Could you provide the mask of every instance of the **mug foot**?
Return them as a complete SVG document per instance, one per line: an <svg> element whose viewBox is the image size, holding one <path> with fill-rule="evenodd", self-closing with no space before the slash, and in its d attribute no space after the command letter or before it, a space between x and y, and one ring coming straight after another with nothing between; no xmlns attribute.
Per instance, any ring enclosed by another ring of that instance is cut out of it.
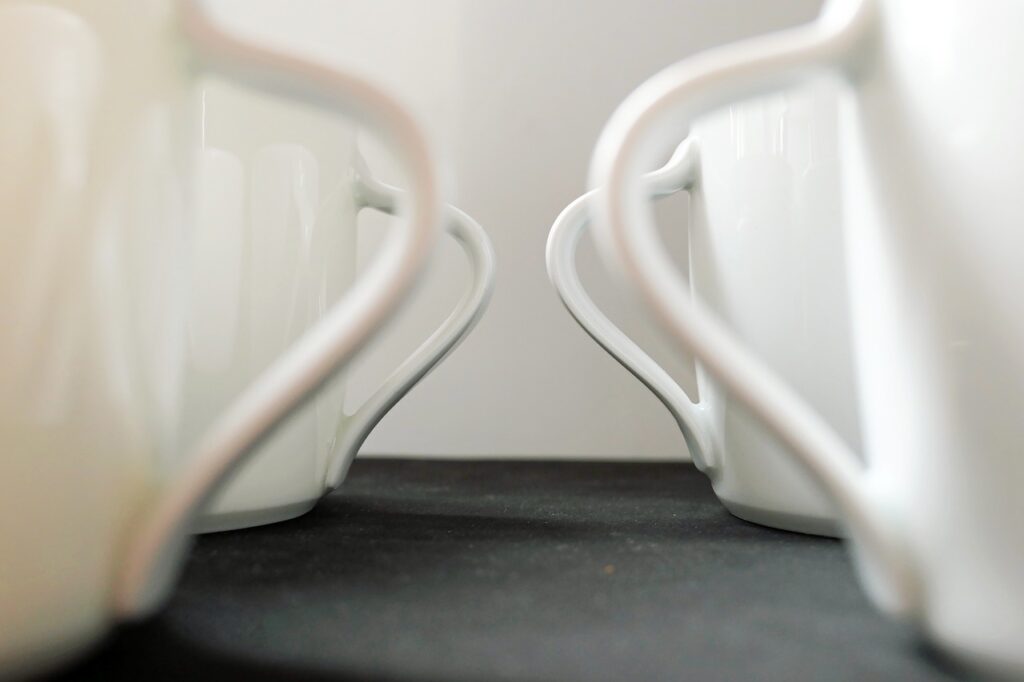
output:
<svg viewBox="0 0 1024 682"><path fill-rule="evenodd" d="M1012 656L1007 651L1002 657L994 653L984 653L947 641L935 633L922 632L922 647L941 666L962 677L969 678L976 676L995 682L1020 680L1024 674L1024 660L1019 656Z"/></svg>
<svg viewBox="0 0 1024 682"><path fill-rule="evenodd" d="M274 507L249 510L203 514L196 522L192 532L200 534L229 531L276 523L296 518L303 515L311 510L320 499L319 498Z"/></svg>
<svg viewBox="0 0 1024 682"><path fill-rule="evenodd" d="M750 506L720 498L721 502L731 514L745 521L765 526L793 532L837 538L842 537L842 532L838 523L833 519L815 516L790 513Z"/></svg>
<svg viewBox="0 0 1024 682"><path fill-rule="evenodd" d="M58 634L46 641L45 645L30 650L13 653L6 650L0 658L0 679L34 679L52 672L56 672L68 666L74 661L85 656L101 643L106 632L111 627L108 621L97 621L81 632L76 630Z"/></svg>

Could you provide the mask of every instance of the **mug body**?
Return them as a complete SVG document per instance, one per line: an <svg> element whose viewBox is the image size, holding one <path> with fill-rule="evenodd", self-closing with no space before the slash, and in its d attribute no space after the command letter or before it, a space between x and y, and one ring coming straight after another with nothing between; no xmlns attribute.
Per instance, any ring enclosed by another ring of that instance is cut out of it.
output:
<svg viewBox="0 0 1024 682"><path fill-rule="evenodd" d="M723 109L697 121L692 131L700 158L700 176L691 199L690 276L693 289L764 361L781 373L802 396L816 406L854 447L859 447L854 378L851 358L838 165L838 86L824 80L784 94L768 96ZM736 516L766 525L805 532L833 535L838 533L833 507L766 428L697 366L701 402L706 408L712 444L706 465L717 496Z"/></svg>
<svg viewBox="0 0 1024 682"><path fill-rule="evenodd" d="M1024 497L1019 493L1024 476L1024 418L1024 318L1020 296L1024 288L1024 210L1019 183L1024 174L1024 91L1015 85L1024 82L1024 4L1014 1L888 0L877 3L877 33L854 79L849 118L843 134L846 221L855 351L858 363L865 450L873 472L895 502L894 518L903 520L910 552L919 561L921 622L934 640L966 656L1024 667L1021 643L1024 639Z"/></svg>
<svg viewBox="0 0 1024 682"><path fill-rule="evenodd" d="M349 122L211 78L204 80L195 92L196 112L201 119L202 148L198 151L197 218L189 238L190 258L184 433L189 446L250 382L323 315L354 279L356 263L356 199L353 192L354 128ZM283 424L212 499L197 524L199 532L225 530L285 520L307 512L323 494L328 449L342 416L343 382L336 378L317 398Z"/></svg>
<svg viewBox="0 0 1024 682"><path fill-rule="evenodd" d="M53 664L100 637L110 624L112 587L126 532L158 492L172 464L181 372L184 289L181 277L181 224L188 219L190 166L184 143L189 134L178 47L170 37L168 8L157 3L79 2L0 2L0 89L6 94L0 107L0 293L0 530L0 676L24 673Z"/></svg>

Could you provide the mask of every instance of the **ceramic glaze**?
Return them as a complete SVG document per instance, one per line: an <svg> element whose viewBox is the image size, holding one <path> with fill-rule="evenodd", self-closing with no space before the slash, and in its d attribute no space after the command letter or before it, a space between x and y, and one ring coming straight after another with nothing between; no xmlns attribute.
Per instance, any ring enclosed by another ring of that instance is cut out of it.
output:
<svg viewBox="0 0 1024 682"><path fill-rule="evenodd" d="M0 178L0 248L9 256L0 271L0 426L3 442L0 506L0 669L52 655L60 658L105 629L118 557L114 551L130 522L161 483L163 456L171 449L181 362L182 287L166 285L158 252L181 247L176 223L185 213L187 158L173 146L183 137L183 120L176 116L183 85L160 60L174 61L174 49L159 33L159 22L141 19L133 32L107 22L92 30L99 8L83 16L42 5L0 6L0 90L11 95L0 106L0 152L5 160ZM125 59L140 43L150 43L146 55L154 62L129 69ZM152 303L160 315L149 315L142 301ZM146 69L164 74L146 83Z"/></svg>
<svg viewBox="0 0 1024 682"><path fill-rule="evenodd" d="M852 445L859 445L849 336L840 212L837 121L838 97L834 84L819 81L811 86L734 105L699 119L668 165L645 179L648 194L661 195L686 188L690 193L689 280L696 295L708 302L739 336L795 386ZM699 404L694 404L675 382L596 308L580 285L573 261L575 247L589 215L587 204L580 201L557 220L549 237L548 266L553 284L582 326L657 394L686 432L695 462L711 479L717 495L736 516L779 528L830 535L838 532L834 509L806 473L783 451L771 432L734 402L698 363Z"/></svg>
<svg viewBox="0 0 1024 682"><path fill-rule="evenodd" d="M1024 674L1024 532L1024 499L1017 490L1024 474L1022 406L1024 402L1024 331L1018 292L1024 289L1022 214L1016 183L1024 173L1024 93L1005 84L1024 80L1024 48L1018 30L1024 23L1024 4L1013 0L845 0L829 4L815 24L706 54L665 70L636 91L610 121L594 155L593 184L608 188L597 201L602 249L609 261L621 267L668 328L736 398L768 425L835 503L848 530L864 585L881 608L914 621L939 646L971 663L1014 675ZM792 388L738 342L701 304L687 300L685 287L660 249L643 193L642 170L694 117L726 102L803 82L818 73L833 73L848 83L848 117L842 127L843 220L851 296L852 334L866 466Z"/></svg>
<svg viewBox="0 0 1024 682"><path fill-rule="evenodd" d="M115 619L140 616L158 607L168 592L187 547L187 530L197 509L254 447L367 342L409 291L433 245L440 214L435 170L423 136L407 114L374 86L322 65L244 42L218 30L190 3L124 0L4 1L0 2L0 220L0 328L0 614L0 676L22 675L56 663L98 639ZM193 141L187 94L191 74L207 70L348 115L380 131L407 171L410 190L400 205L410 222L385 242L384 253L309 334L290 346L212 421L189 455L182 456L179 430L186 349L188 229L195 217Z"/></svg>
<svg viewBox="0 0 1024 682"><path fill-rule="evenodd" d="M187 360L184 384L186 408L182 428L186 444L193 444L227 403L283 351L311 327L355 279L358 207L355 192L355 128L352 124L294 104L214 81L204 83L196 97L202 128L196 191L199 210L192 235ZM323 493L327 451L318 431L318 410L330 399L336 407L330 428L325 413L320 431L335 430L345 392L339 377L271 436L210 502L197 524L199 530L218 530L290 518L309 510Z"/></svg>
<svg viewBox="0 0 1024 682"><path fill-rule="evenodd" d="M697 121L692 129L700 162L697 190L691 194L690 282L696 296L707 303L758 356L775 368L853 447L859 444L849 333L839 194L840 175L837 160L837 94L829 83L818 83L810 87L733 106ZM698 385L711 435L710 473L717 496L736 514L778 526L835 534L838 530L832 505L800 467L784 452L771 432L732 399L699 362Z"/></svg>
<svg viewBox="0 0 1024 682"><path fill-rule="evenodd" d="M189 239L191 270L183 431L186 444L191 445L230 400L315 322L356 280L357 218L363 207L394 214L398 193L376 181L356 150L356 129L352 124L294 104L213 81L203 84L196 101L202 120L197 221ZM210 501L194 527L200 532L228 530L294 518L311 509L324 493L338 485L362 442L382 415L466 337L483 314L494 283L494 256L488 237L476 222L455 209L448 209L447 231L462 247L470 264L471 282L455 311L362 408L350 414L345 408L345 377L336 377L274 433Z"/></svg>

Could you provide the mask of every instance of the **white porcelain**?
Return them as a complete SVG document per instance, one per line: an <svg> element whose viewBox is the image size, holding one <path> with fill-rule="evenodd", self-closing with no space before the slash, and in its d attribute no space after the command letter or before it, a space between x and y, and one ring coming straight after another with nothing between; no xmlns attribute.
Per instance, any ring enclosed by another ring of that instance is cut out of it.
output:
<svg viewBox="0 0 1024 682"><path fill-rule="evenodd" d="M304 333L356 279L357 217L367 207L394 214L397 202L394 191L373 178L356 150L355 127L333 117L221 83L209 82L198 93L203 129L198 191L200 211L190 241L193 252L183 427L187 444L200 435L215 414L292 342ZM315 402L290 417L210 501L194 527L201 532L229 530L290 519L311 509L325 492L337 487L369 431L400 398L463 340L482 315L494 284L494 253L484 230L465 214L449 208L447 231L461 244L470 263L471 283L456 309L365 406L350 414L344 410L345 379L338 376L319 392Z"/></svg>
<svg viewBox="0 0 1024 682"><path fill-rule="evenodd" d="M881 609L915 622L935 644L969 662L1004 673L1024 675L1024 461L1021 450L1024 439L1024 317L1019 297L1023 289L1024 215L1018 185L1024 171L1024 91L1013 85L1024 80L1024 4L1016 0L844 0L828 4L821 18L811 25L708 53L666 69L637 90L610 120L595 153L591 182L607 189L595 201L603 253L624 271L667 328L739 400L771 428L834 501L845 524L865 587ZM849 84L848 115L842 126L844 228L851 295L853 346L866 465L793 389L731 334L688 291L660 247L648 207L642 173L695 116L739 98L799 84L820 73L833 74Z"/></svg>
<svg viewBox="0 0 1024 682"><path fill-rule="evenodd" d="M23 674L53 664L97 640L115 620L143 616L159 605L173 582L187 546L188 529L197 509L248 453L366 343L406 295L434 246L441 209L433 160L418 127L403 109L371 84L330 67L224 34L194 4L151 0L4 1L0 3L0 252L6 260L0 270L0 527L0 676ZM206 431L183 467L177 430L180 417L187 260L183 229L194 217L187 89L191 75L208 72L357 118L382 134L407 171L409 225L394 232L382 255L323 319L258 376Z"/></svg>
<svg viewBox="0 0 1024 682"><path fill-rule="evenodd" d="M701 118L667 165L646 177L644 193L657 198L685 189L690 193L689 284L759 356L772 365L833 424L848 442L859 447L849 338L840 219L836 91L826 83L738 104ZM829 535L838 533L833 507L804 471L782 449L765 427L729 398L698 364L699 403L693 403L680 386L598 309L582 287L574 265L575 249L588 221L593 192L566 208L550 231L547 254L548 272L564 303L585 330L659 397L682 428L696 465L710 477L717 495L731 512L744 519L789 530Z"/></svg>

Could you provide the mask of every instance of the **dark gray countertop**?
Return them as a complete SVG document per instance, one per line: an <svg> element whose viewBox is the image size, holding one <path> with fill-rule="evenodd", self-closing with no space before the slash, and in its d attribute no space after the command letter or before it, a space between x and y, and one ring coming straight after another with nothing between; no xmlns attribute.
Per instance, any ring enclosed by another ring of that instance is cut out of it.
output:
<svg viewBox="0 0 1024 682"><path fill-rule="evenodd" d="M95 655L64 673L62 679L531 680L960 680L905 630L874 612L858 587L840 542L761 528L731 517L716 501L705 478L687 464L654 464L357 460L345 485L304 518L273 526L201 537L171 604L148 623L120 629Z"/></svg>

